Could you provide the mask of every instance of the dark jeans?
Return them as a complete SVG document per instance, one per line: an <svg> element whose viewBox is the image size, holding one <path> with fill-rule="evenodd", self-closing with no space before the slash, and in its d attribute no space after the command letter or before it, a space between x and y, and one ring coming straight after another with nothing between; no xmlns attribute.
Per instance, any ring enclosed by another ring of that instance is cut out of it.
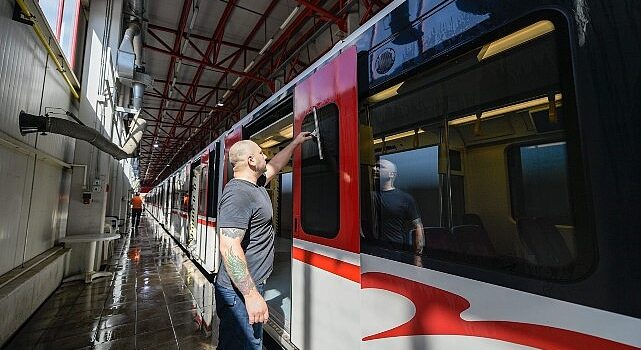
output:
<svg viewBox="0 0 641 350"><path fill-rule="evenodd" d="M132 208L132 215L133 227L137 227L139 225L142 212L142 209L140 208Z"/></svg>
<svg viewBox="0 0 641 350"><path fill-rule="evenodd" d="M220 320L218 350L262 350L262 344L263 324L259 323L249 324L248 314L246 309L243 295L237 290L223 287L216 284L215 286L216 308L217 314ZM264 283L255 286L259 293L264 296Z"/></svg>

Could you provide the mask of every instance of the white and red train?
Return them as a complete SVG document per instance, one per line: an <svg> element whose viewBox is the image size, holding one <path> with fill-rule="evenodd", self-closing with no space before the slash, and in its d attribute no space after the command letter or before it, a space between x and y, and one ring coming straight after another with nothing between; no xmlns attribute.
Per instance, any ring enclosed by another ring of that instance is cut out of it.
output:
<svg viewBox="0 0 641 350"><path fill-rule="evenodd" d="M203 268L214 276L220 264L216 231L216 201L230 173L225 151L237 140L252 139L272 155L302 130L318 130L321 137L298 148L290 165L268 187L274 206L276 237L275 267L266 292L271 318L265 330L286 348L311 349L537 349L624 350L641 348L641 244L639 166L639 75L638 17L639 5L631 1L521 1L395 1L152 190L146 197L151 213ZM411 250L412 231L408 226L404 242L390 243L384 240L380 184L373 169L381 158L395 164L394 188L411 200L387 203L416 207L427 243L421 256Z"/></svg>

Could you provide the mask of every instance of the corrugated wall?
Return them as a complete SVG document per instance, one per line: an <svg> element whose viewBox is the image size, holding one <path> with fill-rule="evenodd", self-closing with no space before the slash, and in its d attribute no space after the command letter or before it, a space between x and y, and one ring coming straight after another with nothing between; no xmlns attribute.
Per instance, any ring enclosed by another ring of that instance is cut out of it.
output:
<svg viewBox="0 0 641 350"><path fill-rule="evenodd" d="M4 273L54 245L55 240L65 233L68 208L71 171L49 162L35 160L35 156L20 152L0 142L0 274ZM0 0L0 137L17 139L65 162L72 162L75 144L75 140L57 135L42 136L34 134L23 137L19 134L18 117L20 109L35 114L44 114L46 107L58 107L76 113L77 109L61 76L47 59L46 51L41 46L30 27L12 20L14 0Z"/></svg>

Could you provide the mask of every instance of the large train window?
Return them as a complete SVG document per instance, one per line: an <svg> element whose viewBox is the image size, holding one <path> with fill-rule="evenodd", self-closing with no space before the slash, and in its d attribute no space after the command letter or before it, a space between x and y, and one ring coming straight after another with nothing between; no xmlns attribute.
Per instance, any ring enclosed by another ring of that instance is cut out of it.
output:
<svg viewBox="0 0 641 350"><path fill-rule="evenodd" d="M304 231L309 234L330 238L334 238L338 233L340 220L339 181L338 161L339 157L339 134L338 130L339 112L336 104L329 104L305 116L302 123L302 131L314 132L317 124L320 131L320 147L316 138L313 142L305 142L301 147L301 224Z"/></svg>
<svg viewBox="0 0 641 350"><path fill-rule="evenodd" d="M486 43L439 66L431 67L372 95L362 103L360 115L362 246L364 252L419 265L428 264L431 259L468 264L546 279L568 280L581 277L595 261L594 240L582 217L587 216L580 197L585 191L578 141L576 115L570 112L571 70L567 61L567 45L550 21L543 20L518 28L515 32Z"/></svg>

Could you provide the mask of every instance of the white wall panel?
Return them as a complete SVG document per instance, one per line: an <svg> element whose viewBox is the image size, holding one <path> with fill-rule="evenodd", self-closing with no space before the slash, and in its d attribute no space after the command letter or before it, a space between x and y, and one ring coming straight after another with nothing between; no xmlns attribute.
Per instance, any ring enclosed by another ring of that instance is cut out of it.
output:
<svg viewBox="0 0 641 350"><path fill-rule="evenodd" d="M57 238L66 231L66 220L70 185L68 172L58 166L40 161L34 164L34 156L16 152L12 149L0 146L0 245L0 275L22 263L26 236L27 240L25 259L29 259L51 247ZM0 130L5 134L67 162L72 162L76 140L63 136L50 134L46 136L31 134L24 137L19 132L18 116L20 109L32 114L44 114L44 107L58 107L76 113L77 108L62 77L50 61L47 68L47 55L30 26L12 20L14 0L0 0Z"/></svg>
<svg viewBox="0 0 641 350"><path fill-rule="evenodd" d="M0 193L2 197L0 201L0 275L13 268L16 265L14 260L19 241L24 240L24 232L20 232L20 219L23 203L23 194L25 185L25 173L27 169L27 158L23 155L8 149L0 146Z"/></svg>

